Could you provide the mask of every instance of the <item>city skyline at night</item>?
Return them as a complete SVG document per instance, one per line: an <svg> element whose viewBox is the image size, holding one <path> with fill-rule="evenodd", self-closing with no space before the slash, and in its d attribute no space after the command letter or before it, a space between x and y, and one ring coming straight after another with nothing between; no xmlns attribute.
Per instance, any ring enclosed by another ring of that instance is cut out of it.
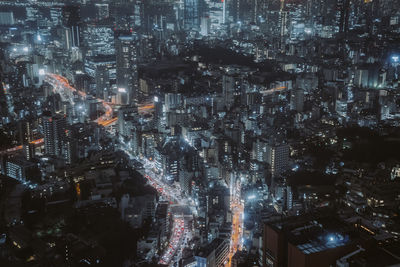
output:
<svg viewBox="0 0 400 267"><path fill-rule="evenodd" d="M400 264L400 50L400 1L393 0L30 0L0 1L0 266L73 266L270 267L388 267Z"/></svg>

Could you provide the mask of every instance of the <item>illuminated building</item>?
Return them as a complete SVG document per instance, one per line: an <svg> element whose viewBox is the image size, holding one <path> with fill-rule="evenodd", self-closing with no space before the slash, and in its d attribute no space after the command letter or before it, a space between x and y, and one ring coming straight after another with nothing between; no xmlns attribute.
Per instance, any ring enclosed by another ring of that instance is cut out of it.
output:
<svg viewBox="0 0 400 267"><path fill-rule="evenodd" d="M169 231L170 221L170 215L171 215L170 211L170 207L168 203L169 202L159 202L156 209L155 214L155 218L159 228L159 236L162 241L166 240Z"/></svg>
<svg viewBox="0 0 400 267"><path fill-rule="evenodd" d="M87 57L98 56L111 55L115 55L114 37L114 33L111 24L106 22L100 22L96 23L89 23L84 26L83 29L84 44L86 49L87 49L86 53Z"/></svg>
<svg viewBox="0 0 400 267"><path fill-rule="evenodd" d="M289 146L286 144L277 145L271 144L265 140L258 139L253 145L253 158L261 162L265 162L269 164L271 172L272 177L276 177L288 168L289 154Z"/></svg>
<svg viewBox="0 0 400 267"><path fill-rule="evenodd" d="M317 216L311 217L305 216L307 215L298 217L291 217L281 220L264 224L263 241L263 266L267 267L278 266L285 266L313 267L330 266L335 264L336 260L353 251L360 244L366 242L358 236L354 228L336 219L327 217L318 218Z"/></svg>
<svg viewBox="0 0 400 267"><path fill-rule="evenodd" d="M62 10L63 20L63 24L69 29L70 35L70 42L73 48L74 47L80 47L81 43L81 38L80 19L81 21L80 14L80 7L76 5L65 5Z"/></svg>
<svg viewBox="0 0 400 267"><path fill-rule="evenodd" d="M188 30L193 29L197 29L199 25L199 0L184 0L184 28Z"/></svg>
<svg viewBox="0 0 400 267"><path fill-rule="evenodd" d="M339 31L342 32L347 33L349 26L350 0L339 0L337 4L340 12L340 18L339 27Z"/></svg>
<svg viewBox="0 0 400 267"><path fill-rule="evenodd" d="M23 150L25 158L25 159L29 161L30 160L34 158L35 158L35 144L31 143L30 143L23 145Z"/></svg>
<svg viewBox="0 0 400 267"><path fill-rule="evenodd" d="M12 178L20 181L24 181L29 179L29 170L35 167L35 164L32 163L28 161L16 158L11 158L6 160L6 165L5 163L6 169L6 175Z"/></svg>
<svg viewBox="0 0 400 267"><path fill-rule="evenodd" d="M138 41L133 35L127 35L123 36L120 36L115 40L116 54L117 95L117 104L126 105L131 103L136 102L137 92L138 88L137 65L137 50L136 45Z"/></svg>
<svg viewBox="0 0 400 267"><path fill-rule="evenodd" d="M108 98L110 86L110 77L108 68L105 66L98 66L98 69L97 67L95 72L96 92L96 97L102 99L107 100Z"/></svg>
<svg viewBox="0 0 400 267"><path fill-rule="evenodd" d="M97 3L95 4L96 12L96 18L99 20L101 20L109 17L109 4L103 3Z"/></svg>
<svg viewBox="0 0 400 267"><path fill-rule="evenodd" d="M49 155L61 157L63 154L63 147L65 138L66 122L66 118L60 115L52 116L49 114L45 114L42 119L45 148L45 154Z"/></svg>
<svg viewBox="0 0 400 267"><path fill-rule="evenodd" d="M85 72L93 78L97 79L96 78L97 75L105 77L108 74L101 73L108 71L109 80L110 84L113 80L115 83L116 75L116 59L114 55L95 55L97 56L87 57L85 61ZM103 81L96 81L100 85L104 85L104 81L106 84L108 82L103 80ZM100 72L100 74L97 73Z"/></svg>
<svg viewBox="0 0 400 267"><path fill-rule="evenodd" d="M138 115L138 111L137 107L132 107L128 106L130 107L124 107L119 109L118 114L118 131L121 137L126 138L128 141L130 137L134 127L134 123L136 118Z"/></svg>
<svg viewBox="0 0 400 267"><path fill-rule="evenodd" d="M224 102L228 110L233 106L234 102L234 95L236 86L235 85L235 78L231 76L223 75L222 80L222 87Z"/></svg>
<svg viewBox="0 0 400 267"><path fill-rule="evenodd" d="M216 238L205 248L198 253L196 254L195 258L197 262L196 266L219 267L225 266L226 261L227 262L229 251L229 243L227 239L217 238ZM201 265L201 263L205 263L205 265Z"/></svg>
<svg viewBox="0 0 400 267"><path fill-rule="evenodd" d="M298 112L302 112L304 107L304 90L300 89L296 89L291 91L290 103L290 107L292 110L296 110Z"/></svg>
<svg viewBox="0 0 400 267"><path fill-rule="evenodd" d="M13 25L14 23L14 16L13 12L0 12L0 25Z"/></svg>
<svg viewBox="0 0 400 267"><path fill-rule="evenodd" d="M200 31L201 35L206 36L208 36L209 32L210 32L211 22L209 17L207 16L208 17L203 17L201 18Z"/></svg>

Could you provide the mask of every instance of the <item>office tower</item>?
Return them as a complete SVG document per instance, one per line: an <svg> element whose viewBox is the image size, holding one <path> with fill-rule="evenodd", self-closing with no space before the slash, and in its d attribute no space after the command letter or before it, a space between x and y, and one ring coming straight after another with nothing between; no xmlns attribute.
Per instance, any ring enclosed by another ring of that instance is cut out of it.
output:
<svg viewBox="0 0 400 267"><path fill-rule="evenodd" d="M172 93L169 93L165 94L165 111L168 112L173 109L181 108L183 103L183 99L181 94Z"/></svg>
<svg viewBox="0 0 400 267"><path fill-rule="evenodd" d="M159 233L160 237L162 240L166 240L170 227L170 215L171 215L170 211L170 207L168 202L159 202L156 209L155 216L156 222L159 227Z"/></svg>
<svg viewBox="0 0 400 267"><path fill-rule="evenodd" d="M59 115L52 116L51 114L47 113L42 118L45 149L45 153L48 155L60 157L63 156L63 147L66 134L66 117Z"/></svg>
<svg viewBox="0 0 400 267"><path fill-rule="evenodd" d="M81 42L80 23L81 18L80 17L80 7L76 5L67 5L62 8L63 21L63 25L68 28L70 32L71 39L70 41L73 47L79 47Z"/></svg>
<svg viewBox="0 0 400 267"><path fill-rule="evenodd" d="M232 17L234 23L238 21L238 7L240 6L240 2L236 0L231 0L227 3L226 8L227 12L230 17Z"/></svg>
<svg viewBox="0 0 400 267"><path fill-rule="evenodd" d="M19 121L18 124L18 128L20 143L22 144L26 144L32 141L32 134L31 123L28 121Z"/></svg>
<svg viewBox="0 0 400 267"><path fill-rule="evenodd" d="M69 51L72 47L72 42L71 29L66 27L62 27L64 28L60 29L61 33L60 32L62 44L64 49L65 50Z"/></svg>
<svg viewBox="0 0 400 267"><path fill-rule="evenodd" d="M0 12L0 25L13 25L14 23L14 16L13 12Z"/></svg>
<svg viewBox="0 0 400 267"><path fill-rule="evenodd" d="M126 106L128 107L123 107L118 110L118 132L121 137L128 139L131 137L131 134L134 129L133 124L138 116L138 108L135 106Z"/></svg>
<svg viewBox="0 0 400 267"><path fill-rule="evenodd" d="M229 256L229 242L227 239L221 238L215 238L208 246L198 252L195 257L197 266L224 266Z"/></svg>
<svg viewBox="0 0 400 267"><path fill-rule="evenodd" d="M87 93L89 93L89 90L92 79L91 79L90 75L86 74L77 74L75 78L75 88L80 91Z"/></svg>
<svg viewBox="0 0 400 267"><path fill-rule="evenodd" d="M266 150L266 162L270 165L272 178L276 177L288 168L289 156L289 145L285 144L280 144L282 145L267 145Z"/></svg>
<svg viewBox="0 0 400 267"><path fill-rule="evenodd" d="M285 191L285 210L291 210L293 207L293 194L292 187L290 186L286 186Z"/></svg>
<svg viewBox="0 0 400 267"><path fill-rule="evenodd" d="M101 55L115 55L115 49L114 32L111 24L107 24L108 20L100 22L86 24L84 28L83 33L84 45L86 49L86 56L89 57Z"/></svg>
<svg viewBox="0 0 400 267"><path fill-rule="evenodd" d="M179 172L179 181L181 189L185 194L189 196L191 191L191 187L193 176L193 172L191 172L184 170L181 169Z"/></svg>
<svg viewBox="0 0 400 267"><path fill-rule="evenodd" d="M327 266L352 266L348 264L336 264L337 260L355 250L355 244L367 241L359 238L355 229L349 229L345 223L332 216L324 215L316 216L307 215L286 217L279 220L266 222L263 227L263 262L262 266ZM329 227L329 231L325 230Z"/></svg>
<svg viewBox="0 0 400 267"><path fill-rule="evenodd" d="M11 158L7 159L5 165L6 175L16 180L25 181L32 177L31 176L32 171L35 167L35 164L19 158L17 157L13 157L15 158Z"/></svg>
<svg viewBox="0 0 400 267"><path fill-rule="evenodd" d="M226 21L226 0L222 0L223 8L223 16L222 23L224 24Z"/></svg>
<svg viewBox="0 0 400 267"><path fill-rule="evenodd" d="M23 151L25 159L29 161L30 160L34 158L35 158L35 144L33 143L28 143L23 145Z"/></svg>
<svg viewBox="0 0 400 267"><path fill-rule="evenodd" d="M142 26L143 22L143 18L144 14L143 13L144 9L144 5L143 3L145 0L144 1L140 0L136 0L134 7L134 25L137 26Z"/></svg>
<svg viewBox="0 0 400 267"><path fill-rule="evenodd" d="M97 20L101 20L109 17L109 4L103 3L97 3L95 4L96 12L96 18Z"/></svg>
<svg viewBox="0 0 400 267"><path fill-rule="evenodd" d="M350 4L350 0L338 0L337 5L337 7L340 13L339 30L339 32L346 33L348 30L349 26L349 22Z"/></svg>
<svg viewBox="0 0 400 267"><path fill-rule="evenodd" d="M90 97L89 96L86 100L86 110L87 114L91 120L96 120L94 119L98 118L98 105L99 103L97 99Z"/></svg>
<svg viewBox="0 0 400 267"><path fill-rule="evenodd" d="M184 0L184 28L188 30L193 29L197 29L199 25L199 0Z"/></svg>
<svg viewBox="0 0 400 267"><path fill-rule="evenodd" d="M67 164L70 164L75 163L78 158L78 140L70 137L68 137L65 139L64 146L64 158Z"/></svg>
<svg viewBox="0 0 400 267"><path fill-rule="evenodd" d="M290 108L291 110L295 110L298 112L302 112L304 107L304 90L300 89L295 89L291 91L290 102Z"/></svg>
<svg viewBox="0 0 400 267"><path fill-rule="evenodd" d="M208 36L208 35L210 31L211 22L209 17L207 15L206 17L202 17L201 19L200 30L200 34L204 36Z"/></svg>
<svg viewBox="0 0 400 267"><path fill-rule="evenodd" d="M60 7L53 7L51 8L50 9L50 18L52 22L53 26L61 25L62 17L62 11Z"/></svg>
<svg viewBox="0 0 400 267"><path fill-rule="evenodd" d="M222 78L222 89L224 101L225 106L229 109L233 106L234 102L235 82L235 78L231 76L224 75Z"/></svg>
<svg viewBox="0 0 400 267"><path fill-rule="evenodd" d="M137 43L138 41L136 37L132 35L127 35L123 36L119 36L115 41L116 51L116 61L117 83L117 104L126 105L137 101L137 90L138 86L137 67Z"/></svg>
<svg viewBox="0 0 400 267"><path fill-rule="evenodd" d="M283 0L281 0L281 5L279 13L280 34L280 49L283 50L284 50L286 43L286 39L288 32L287 26L288 22L288 11L285 10L285 1Z"/></svg>
<svg viewBox="0 0 400 267"><path fill-rule="evenodd" d="M109 71L107 67L103 65L101 65L96 68L95 76L96 90L96 94L97 98L103 99L107 99L108 97L108 91L110 87Z"/></svg>

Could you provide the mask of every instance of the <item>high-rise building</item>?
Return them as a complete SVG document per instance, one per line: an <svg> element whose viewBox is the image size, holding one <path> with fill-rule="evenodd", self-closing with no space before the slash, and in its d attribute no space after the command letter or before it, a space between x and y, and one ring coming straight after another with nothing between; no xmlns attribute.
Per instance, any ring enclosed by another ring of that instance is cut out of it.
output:
<svg viewBox="0 0 400 267"><path fill-rule="evenodd" d="M280 47L282 51L285 47L286 43L286 38L288 34L288 15L289 15L287 10L285 10L285 1L283 0L281 0L281 7L279 13L280 34Z"/></svg>
<svg viewBox="0 0 400 267"><path fill-rule="evenodd" d="M137 43L138 41L136 37L132 35L123 35L125 36L120 36L115 40L116 54L117 97L117 104L126 105L137 101L138 78L137 71Z"/></svg>
<svg viewBox="0 0 400 267"><path fill-rule="evenodd" d="M71 29L67 27L64 27L60 29L60 31L61 39L64 50L68 50L69 51L72 47L72 42Z"/></svg>
<svg viewBox="0 0 400 267"><path fill-rule="evenodd" d="M340 12L339 31L342 32L346 33L348 31L349 27L349 22L350 4L350 0L338 0L337 5Z"/></svg>
<svg viewBox="0 0 400 267"><path fill-rule="evenodd" d="M277 176L287 169L288 165L289 157L289 145L285 144L280 144L282 145L268 145L267 148L266 162L270 165L271 170L271 174L273 178Z"/></svg>
<svg viewBox="0 0 400 267"><path fill-rule="evenodd" d="M80 14L80 6L76 5L67 5L62 8L63 21L63 25L69 29L70 33L71 40L70 41L73 47L79 47L81 44L81 38L80 19L81 21Z"/></svg>
<svg viewBox="0 0 400 267"><path fill-rule="evenodd" d="M197 266L211 266L215 267L224 266L229 254L229 241L225 239L221 238L215 238L208 246L199 252L198 253L195 257Z"/></svg>
<svg viewBox="0 0 400 267"><path fill-rule="evenodd" d="M59 115L52 116L49 114L45 114L42 119L45 149L45 153L48 155L61 157L63 155L64 147L63 149L66 133L66 117Z"/></svg>
<svg viewBox="0 0 400 267"><path fill-rule="evenodd" d="M5 163L6 169L6 175L14 179L22 181L29 180L30 176L29 172L36 166L32 163L28 161L18 158L10 158L6 160L6 165Z"/></svg>
<svg viewBox="0 0 400 267"><path fill-rule="evenodd" d="M233 106L234 102L235 82L235 78L231 76L224 75L222 78L222 89L224 101L225 106L229 109Z"/></svg>
<svg viewBox="0 0 400 267"><path fill-rule="evenodd" d="M209 17L207 15L206 17L202 17L201 19L200 30L200 34L204 36L208 36L208 35L210 31L211 22Z"/></svg>
<svg viewBox="0 0 400 267"><path fill-rule="evenodd" d="M294 89L293 91L292 89L290 100L290 106L291 110L295 110L298 112L302 112L304 107L304 90L300 89Z"/></svg>
<svg viewBox="0 0 400 267"><path fill-rule="evenodd" d="M64 143L64 158L67 164L71 164L75 162L78 158L78 140L74 138L72 138L68 136L65 140Z"/></svg>
<svg viewBox="0 0 400 267"><path fill-rule="evenodd" d="M156 223L157 223L159 227L159 231L160 239L165 240L169 231L170 219L170 207L168 202L159 202L155 213Z"/></svg>
<svg viewBox="0 0 400 267"><path fill-rule="evenodd" d="M365 245L370 241L366 235L359 235L355 229L351 229L347 224L333 217L330 217L323 214L317 216L313 215L294 216L275 221L268 222L264 224L263 237L263 262L262 266L305 266L309 267L330 266L338 266L335 261L355 250L358 245Z"/></svg>
<svg viewBox="0 0 400 267"><path fill-rule="evenodd" d="M54 7L50 8L50 16L52 23L54 26L59 25L61 24L62 12L62 11L60 7Z"/></svg>
<svg viewBox="0 0 400 267"><path fill-rule="evenodd" d="M87 114L91 120L96 120L94 119L98 118L98 105L99 103L97 99L91 97L86 99L86 108Z"/></svg>
<svg viewBox="0 0 400 267"><path fill-rule="evenodd" d="M193 176L193 172L191 172L184 170L181 169L179 172L179 181L181 188L181 189L186 195L190 195L191 189L192 180Z"/></svg>
<svg viewBox="0 0 400 267"><path fill-rule="evenodd" d="M293 194L292 187L290 186L286 186L285 191L285 210L291 210L293 207Z"/></svg>
<svg viewBox="0 0 400 267"><path fill-rule="evenodd" d="M29 161L34 158L35 158L35 144L31 143L27 143L29 144L24 144L23 147L23 151L25 159Z"/></svg>
<svg viewBox="0 0 400 267"><path fill-rule="evenodd" d="M91 57L100 55L115 55L115 49L114 32L111 24L107 24L107 20L103 22L89 23L85 24L83 32L84 45L86 49L86 56Z"/></svg>
<svg viewBox="0 0 400 267"><path fill-rule="evenodd" d="M13 25L14 23L14 16L13 12L0 12L0 25Z"/></svg>
<svg viewBox="0 0 400 267"><path fill-rule="evenodd" d="M97 98L106 99L108 98L108 93L110 86L109 71L107 67L103 65L101 65L96 68L95 76L96 90L96 94Z"/></svg>
<svg viewBox="0 0 400 267"><path fill-rule="evenodd" d="M97 3L95 4L96 12L96 18L99 20L101 20L109 17L109 4L105 3Z"/></svg>
<svg viewBox="0 0 400 267"><path fill-rule="evenodd" d="M118 132L120 136L125 138L128 139L132 136L131 135L133 128L133 124L138 115L138 111L137 107L129 106L125 107L123 107L119 109L118 114Z"/></svg>
<svg viewBox="0 0 400 267"><path fill-rule="evenodd" d="M22 144L26 144L32 141L32 132L31 123L28 121L19 121L18 123L18 127L20 142Z"/></svg>
<svg viewBox="0 0 400 267"><path fill-rule="evenodd" d="M192 29L197 29L199 25L199 0L184 0L184 28L189 30Z"/></svg>

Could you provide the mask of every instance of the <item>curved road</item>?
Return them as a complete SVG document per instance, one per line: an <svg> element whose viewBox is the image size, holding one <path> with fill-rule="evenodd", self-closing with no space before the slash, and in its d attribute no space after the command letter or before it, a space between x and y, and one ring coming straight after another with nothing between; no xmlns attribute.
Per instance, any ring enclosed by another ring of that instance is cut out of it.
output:
<svg viewBox="0 0 400 267"><path fill-rule="evenodd" d="M80 98L86 99L87 95L86 93L78 90L70 85L69 81L64 77L60 75L51 73L46 73L45 81L49 83L54 89L56 91L64 98L68 100L72 104L74 104L74 96L77 94ZM110 125L112 123L117 121L117 118L113 118L113 109L110 104L102 99L96 98L96 100L100 102L103 106L105 110L105 114L98 118L96 121L99 125L106 126Z"/></svg>

